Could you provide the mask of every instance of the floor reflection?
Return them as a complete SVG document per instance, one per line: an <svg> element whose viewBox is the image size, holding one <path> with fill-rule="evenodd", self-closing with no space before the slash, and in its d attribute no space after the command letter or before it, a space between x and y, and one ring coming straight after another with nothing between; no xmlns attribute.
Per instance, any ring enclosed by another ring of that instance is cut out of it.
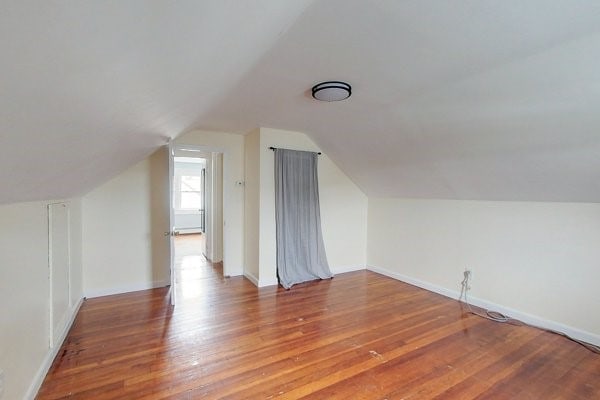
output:
<svg viewBox="0 0 600 400"><path fill-rule="evenodd" d="M175 240L175 269L176 293L178 300L186 300L199 298L211 288L216 280L223 280L221 263L210 263L203 254L205 246L205 234L178 235Z"/></svg>

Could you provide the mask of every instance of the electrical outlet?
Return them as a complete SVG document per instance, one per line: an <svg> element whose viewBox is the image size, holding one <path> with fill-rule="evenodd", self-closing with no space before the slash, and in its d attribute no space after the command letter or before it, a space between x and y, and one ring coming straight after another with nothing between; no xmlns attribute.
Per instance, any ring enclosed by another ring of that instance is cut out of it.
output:
<svg viewBox="0 0 600 400"><path fill-rule="evenodd" d="M0 370L0 399L3 397L4 393L4 377L5 379L4 371L2 370Z"/></svg>

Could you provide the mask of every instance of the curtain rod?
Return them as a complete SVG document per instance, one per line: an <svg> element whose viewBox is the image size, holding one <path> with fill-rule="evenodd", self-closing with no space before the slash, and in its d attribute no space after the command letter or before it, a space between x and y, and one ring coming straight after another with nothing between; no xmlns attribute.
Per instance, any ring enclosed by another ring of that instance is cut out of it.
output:
<svg viewBox="0 0 600 400"><path fill-rule="evenodd" d="M274 150L278 149L279 148L273 147L269 147L269 149ZM321 152L317 152L318 156L319 155L323 154Z"/></svg>

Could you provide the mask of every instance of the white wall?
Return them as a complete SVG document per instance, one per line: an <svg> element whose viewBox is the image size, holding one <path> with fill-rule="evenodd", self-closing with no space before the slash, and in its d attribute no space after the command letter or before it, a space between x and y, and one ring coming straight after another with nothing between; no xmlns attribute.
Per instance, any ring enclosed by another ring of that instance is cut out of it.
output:
<svg viewBox="0 0 600 400"><path fill-rule="evenodd" d="M46 373L60 344L54 348L49 348L50 335L49 316L48 245L48 217L47 208L48 202L21 203L0 206L0 301L3 305L0 309L0 369L5 370L5 390L4 399L33 398ZM70 210L70 248L71 294L74 305L69 311L69 325L82 298L81 273L81 223L80 200L66 200ZM55 336L64 337L64 327L62 332L56 332Z"/></svg>
<svg viewBox="0 0 600 400"><path fill-rule="evenodd" d="M169 200L168 185L168 152L162 147L151 156L95 189L83 197L83 261L84 267L83 278L85 295L90 297L169 285L169 240L162 233L169 230L168 221Z"/></svg>
<svg viewBox="0 0 600 400"><path fill-rule="evenodd" d="M600 344L600 314L596 312L596 305L600 304L600 292L597 287L600 280L600 204L511 202L381 199L370 198L369 203L368 248L368 264L370 268L457 298L465 267L473 271L472 295L475 302L498 308L514 316L561 330L581 339Z"/></svg>
<svg viewBox="0 0 600 400"><path fill-rule="evenodd" d="M366 268L367 220L367 196L323 153L319 158L318 170L321 214L323 236L326 253L332 272L337 273ZM296 150L321 151L310 138L302 133L266 128L261 128L259 149L260 161L260 211L259 216L260 230L259 237L260 266L259 277L261 286L276 283L276 238L274 184L274 153L269 147L278 147Z"/></svg>
<svg viewBox="0 0 600 400"><path fill-rule="evenodd" d="M168 197L167 154L163 149L87 194L83 199L84 229L83 233L84 289L88 297L143 289L169 284L169 260L168 241L162 234L168 230ZM227 275L240 275L245 272L262 286L276 283L273 159L273 152L267 148L273 146L319 151L305 134L271 129L260 129L259 142L252 144L252 135L247 139L257 154L255 165L245 165L245 138L241 135L220 132L192 131L176 139L176 145L202 146L208 151L223 152L222 170L223 174L223 251L224 270ZM363 268L366 264L366 232L367 198L337 167L327 156L323 155L319 160L319 169L322 227L328 259L334 273ZM248 221L249 232L244 232L245 206L245 191L251 194L254 189L259 196L248 207L259 210L253 215L258 219L258 224ZM247 181L243 186L238 184L246 179L245 166L256 169L259 186ZM260 260L250 255L258 247ZM244 257L250 262L244 266Z"/></svg>
<svg viewBox="0 0 600 400"><path fill-rule="evenodd" d="M185 134L177 138L175 143L179 145L186 145L202 146L213 151L223 152L223 262L224 273L231 276L243 274L244 242L244 187L235 183L244 181L244 137L240 135L221 132L201 131L197 130Z"/></svg>
<svg viewBox="0 0 600 400"><path fill-rule="evenodd" d="M168 153L165 148L161 148L151 156L83 196L83 229L84 289L86 296L91 297L169 285L169 240L163 233L169 230ZM242 239L243 219L243 187L235 185L235 181L243 181L243 136L224 133L195 131L183 136L177 143L210 146L224 152L224 175L230 179L226 182L224 205L229 211L230 223L225 227L224 234L226 258L226 272L231 275L242 275L243 243Z"/></svg>

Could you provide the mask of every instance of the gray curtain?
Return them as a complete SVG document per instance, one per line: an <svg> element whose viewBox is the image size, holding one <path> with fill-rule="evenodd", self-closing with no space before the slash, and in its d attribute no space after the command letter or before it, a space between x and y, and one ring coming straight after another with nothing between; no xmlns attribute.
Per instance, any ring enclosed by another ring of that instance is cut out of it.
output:
<svg viewBox="0 0 600 400"><path fill-rule="evenodd" d="M324 279L333 277L328 265L323 242L321 226L317 170L318 153L280 149L275 149L275 175L277 262L277 271L280 284L287 289L298 283L318 279Z"/></svg>

